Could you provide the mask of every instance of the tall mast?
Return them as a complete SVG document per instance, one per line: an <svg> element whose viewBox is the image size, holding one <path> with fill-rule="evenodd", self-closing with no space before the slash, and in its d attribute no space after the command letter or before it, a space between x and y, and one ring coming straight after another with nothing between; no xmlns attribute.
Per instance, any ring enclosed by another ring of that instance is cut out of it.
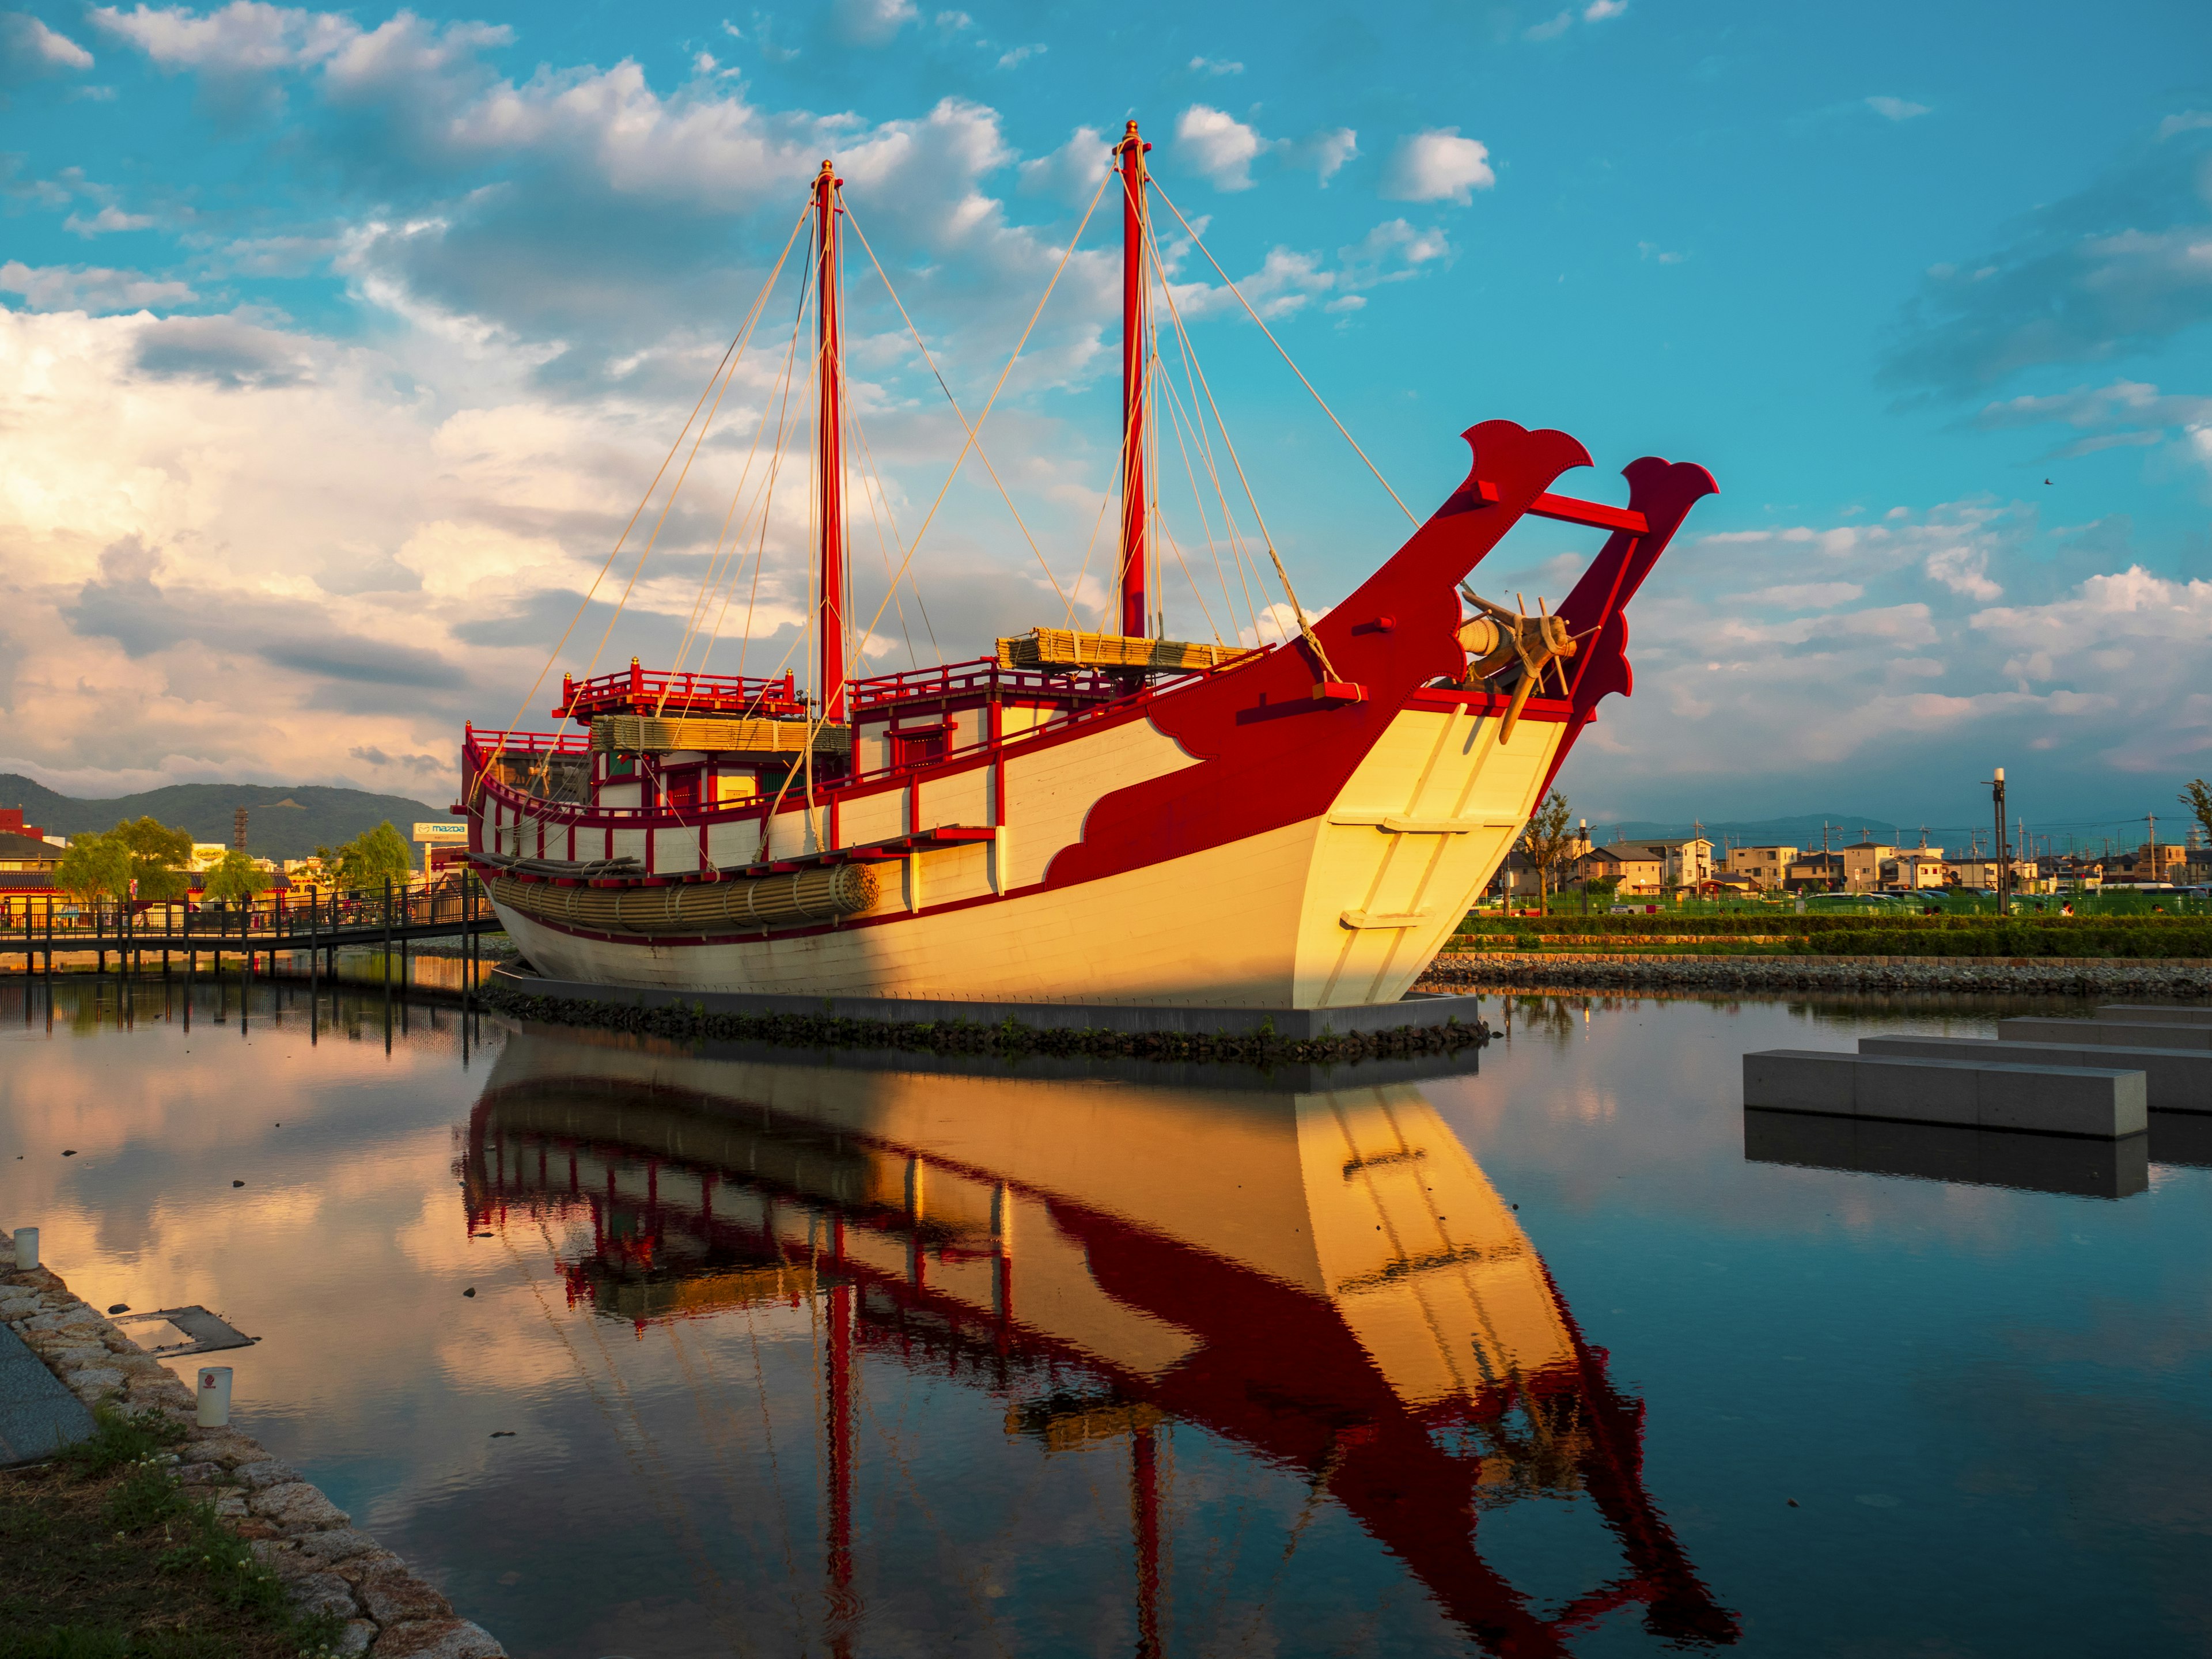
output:
<svg viewBox="0 0 2212 1659"><path fill-rule="evenodd" d="M839 301L840 278L836 190L840 182L826 158L814 184L817 244L818 252L817 454L819 496L817 519L820 528L819 609L821 720L842 724L846 712L846 619L842 609L844 594L844 521L842 496L842 321Z"/></svg>
<svg viewBox="0 0 2212 1659"><path fill-rule="evenodd" d="M1129 118L1117 150L1124 190L1123 429L1121 441L1121 632L1127 636L1148 635L1146 580L1148 558L1145 448L1147 423L1146 374L1149 336L1146 273L1146 168L1144 155L1150 147L1139 138L1137 121Z"/></svg>

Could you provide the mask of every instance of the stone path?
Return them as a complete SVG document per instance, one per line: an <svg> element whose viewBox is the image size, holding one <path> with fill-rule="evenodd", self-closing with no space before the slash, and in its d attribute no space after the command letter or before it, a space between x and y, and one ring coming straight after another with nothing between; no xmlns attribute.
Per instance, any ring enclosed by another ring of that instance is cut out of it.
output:
<svg viewBox="0 0 2212 1659"><path fill-rule="evenodd" d="M34 1366L91 1429L90 1407L111 1400L131 1411L157 1411L185 1426L175 1474L189 1494L209 1500L260 1559L288 1583L294 1604L306 1613L333 1613L347 1621L336 1652L380 1659L506 1659L504 1648L478 1626L459 1618L439 1592L362 1531L319 1490L236 1428L200 1429L190 1389L46 1268L17 1270L8 1229L0 1228L0 1445L12 1432L11 1403L40 1394L20 1364ZM10 1358L9 1343L24 1352L22 1362Z"/></svg>

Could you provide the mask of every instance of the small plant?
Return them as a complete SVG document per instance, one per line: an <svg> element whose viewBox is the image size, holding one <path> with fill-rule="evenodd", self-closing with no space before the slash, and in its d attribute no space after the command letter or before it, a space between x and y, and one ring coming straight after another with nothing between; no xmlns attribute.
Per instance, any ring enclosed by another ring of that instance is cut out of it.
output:
<svg viewBox="0 0 2212 1659"><path fill-rule="evenodd" d="M64 1449L63 1460L84 1476L99 1476L127 1464L140 1464L168 1451L185 1437L184 1426L157 1412L132 1413L113 1404L103 1404L94 1407L94 1433L88 1438Z"/></svg>

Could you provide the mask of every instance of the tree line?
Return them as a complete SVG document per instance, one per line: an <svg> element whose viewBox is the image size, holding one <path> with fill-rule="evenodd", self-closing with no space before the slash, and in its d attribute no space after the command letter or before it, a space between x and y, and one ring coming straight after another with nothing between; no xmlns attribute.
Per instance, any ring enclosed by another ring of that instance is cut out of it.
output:
<svg viewBox="0 0 2212 1659"><path fill-rule="evenodd" d="M189 831L167 826L148 816L118 822L112 830L74 836L55 869L55 886L82 901L106 900L161 904L187 898L194 843ZM389 820L337 847L318 846L310 871L321 883L343 890L374 889L386 880L404 881L411 872L410 846ZM204 874L200 891L204 901L228 904L248 903L271 884L271 878L245 850L231 848Z"/></svg>

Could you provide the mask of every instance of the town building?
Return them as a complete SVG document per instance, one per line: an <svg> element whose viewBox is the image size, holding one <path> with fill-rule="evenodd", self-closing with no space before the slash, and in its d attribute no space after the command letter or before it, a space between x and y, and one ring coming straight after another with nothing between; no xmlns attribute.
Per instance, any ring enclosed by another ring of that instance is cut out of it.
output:
<svg viewBox="0 0 2212 1659"><path fill-rule="evenodd" d="M1808 851L1791 861L1787 868L1784 886L1793 891L1827 891L1838 890L1844 881L1844 860L1841 852Z"/></svg>
<svg viewBox="0 0 2212 1659"><path fill-rule="evenodd" d="M1874 892L1882 886L1882 866L1895 858L1899 848L1868 839L1841 848L1843 890L1853 893Z"/></svg>
<svg viewBox="0 0 2212 1659"><path fill-rule="evenodd" d="M1939 889L1957 884L1958 878L1954 866L1945 860L1942 848L1922 848L1900 852L1881 866L1881 886L1893 890L1912 891Z"/></svg>
<svg viewBox="0 0 2212 1659"><path fill-rule="evenodd" d="M1594 848L1577 861L1576 877L1586 884L1607 879L1617 883L1616 890L1620 895L1657 896L1666 881L1668 860L1650 844L1642 842L1618 842Z"/></svg>
<svg viewBox="0 0 2212 1659"><path fill-rule="evenodd" d="M1790 846L1734 847L1726 850L1725 871L1729 875L1748 876L1761 888L1781 888L1788 878L1788 867L1796 858L1799 849Z"/></svg>

